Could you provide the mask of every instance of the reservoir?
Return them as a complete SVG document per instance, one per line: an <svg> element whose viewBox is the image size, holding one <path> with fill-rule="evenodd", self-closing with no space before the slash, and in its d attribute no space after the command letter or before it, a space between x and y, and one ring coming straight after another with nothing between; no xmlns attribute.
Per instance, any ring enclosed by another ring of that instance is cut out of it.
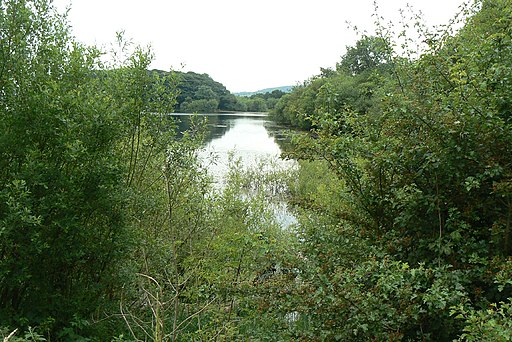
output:
<svg viewBox="0 0 512 342"><path fill-rule="evenodd" d="M218 187L222 188L228 174L230 166L230 161L237 161L237 167L245 171L252 170L269 174L296 168L298 164L295 160L286 160L281 157L282 148L287 143L286 128L271 121L265 113L230 113L222 114L216 113L214 114L199 114L207 116L208 122L208 134L203 148L199 152L199 156ZM286 184L274 184L277 190L271 191L277 195L271 197L269 205L273 210L276 218L282 227L286 229L298 221L288 209L284 195L286 191ZM179 121L178 131L183 132L190 127L191 114L174 114Z"/></svg>
<svg viewBox="0 0 512 342"><path fill-rule="evenodd" d="M267 117L266 113L216 113L212 114L198 114L208 117L208 132L204 147L200 152L200 156L208 166L208 170L213 177L219 181L224 178L227 173L230 159L239 160L242 167L246 169L257 165L272 168L289 168L297 164L292 160L285 160L281 158L282 147L286 142L285 127L277 125ZM178 129L181 133L190 127L191 114L173 114L180 121Z"/></svg>

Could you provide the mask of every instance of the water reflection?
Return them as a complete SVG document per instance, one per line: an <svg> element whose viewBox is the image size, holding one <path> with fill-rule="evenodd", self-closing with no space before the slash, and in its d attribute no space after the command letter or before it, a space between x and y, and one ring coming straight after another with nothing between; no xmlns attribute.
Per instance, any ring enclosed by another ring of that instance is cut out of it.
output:
<svg viewBox="0 0 512 342"><path fill-rule="evenodd" d="M273 173L289 169L296 166L296 162L292 160L285 160L281 158L282 147L286 140L285 128L270 121L265 114L239 113L232 113L228 114L205 114L208 118L208 133L204 149L200 151L200 157L208 168L208 172L212 175L218 186L222 187L228 174L231 160L239 160L237 166L245 170L252 169L268 173ZM281 224L286 227L296 222L294 217L287 211L285 201L277 201L275 209L276 217ZM176 117L179 121L178 126L179 131L183 132L191 127L191 114L177 114Z"/></svg>
<svg viewBox="0 0 512 342"><path fill-rule="evenodd" d="M214 114L199 114L202 116L206 116L208 120L208 132L205 143L207 145L213 140L222 138L226 135L228 131L235 129L235 132L231 133L230 136L224 138L224 142L231 141L233 146L236 138L239 142L240 147L244 145L243 137L235 135L245 130L245 133L250 133L255 140L251 141L255 144L271 144L267 139L272 139L274 143L278 145L280 151L284 145L286 140L285 127L276 124L269 119L265 113L224 113L220 114L216 113ZM183 132L191 127L191 122L192 114L187 114L177 113L172 115L178 120L178 131ZM253 146L252 149L257 151L265 148L265 145L261 145L261 149ZM246 148L249 143L245 142Z"/></svg>
<svg viewBox="0 0 512 342"><path fill-rule="evenodd" d="M216 178L222 178L227 174L229 158L240 159L242 166L247 167L252 166L258 161L262 159L274 159L278 161L277 165L281 165L287 167L294 162L281 159L282 146L286 141L285 128L276 124L269 120L265 114L255 113L231 113L229 114L204 114L208 119L208 131L205 143L204 150L201 154L203 158L208 158L212 154L216 156L215 162L208 163L211 169L210 172ZM179 132L183 132L190 128L191 124L191 114L174 114L178 121L178 128Z"/></svg>

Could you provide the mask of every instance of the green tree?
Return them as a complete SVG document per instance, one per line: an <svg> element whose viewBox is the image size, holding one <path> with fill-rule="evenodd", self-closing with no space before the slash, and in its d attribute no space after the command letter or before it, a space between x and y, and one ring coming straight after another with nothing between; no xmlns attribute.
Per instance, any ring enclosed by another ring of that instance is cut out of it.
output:
<svg viewBox="0 0 512 342"><path fill-rule="evenodd" d="M322 84L316 92L312 87L292 93L282 111L306 107L315 129L313 133L300 139L296 152L306 159L325 159L340 180L332 203L319 201L320 191L297 201L316 209L313 213L307 211L302 221L304 262L301 266L302 286L298 286L296 307L302 309L304 320L311 324L303 332L306 337L321 336L326 339L359 339L453 340L466 331L465 338L476 338L486 331L495 331L494 337L506 334L509 324L507 299L510 295L510 285L499 285L495 277L510 256L510 154L507 150L512 138L509 116L510 31L511 7L509 1L478 1L468 12L464 27L454 35L440 32L425 53L416 59L388 58L389 54L369 54L364 44L348 50L336 72L321 76ZM458 307L466 325L450 316L451 307ZM354 260L343 251L364 250L362 257ZM312 95L305 106L299 106L306 90ZM480 309L499 302L485 316ZM494 320L482 326L486 316Z"/></svg>
<svg viewBox="0 0 512 342"><path fill-rule="evenodd" d="M347 47L347 50L341 61L337 64L336 69L339 71L343 71L351 75L355 75L360 74L366 71L371 71L377 68L382 68L390 63L392 50L387 41L383 37L369 36L365 36L356 42L356 45L352 47Z"/></svg>
<svg viewBox="0 0 512 342"><path fill-rule="evenodd" d="M319 90L326 81L325 77L319 76L318 77L314 77L307 81L302 85L293 88L292 92L281 97L271 112L271 117L275 119L276 121L286 123L302 129L312 129L312 120L316 114L316 97Z"/></svg>
<svg viewBox="0 0 512 342"><path fill-rule="evenodd" d="M68 32L65 19L57 15L46 1L5 1L2 7L1 29L2 45L0 84L1 88L1 120L0 229L2 237L0 247L0 316L4 323L24 319L33 324L55 319L56 327L61 327L75 315L82 317L92 313L112 296L121 279L116 276L116 269L125 254L129 234L124 223L124 185L122 181L125 170L123 160L113 152L115 143L122 135L122 127L108 109L110 104L100 78L95 71L100 53L73 42Z"/></svg>
<svg viewBox="0 0 512 342"><path fill-rule="evenodd" d="M27 325L39 325L52 335L64 339L78 333L92 317L100 318L117 309L117 300L121 296L123 283L129 279L127 269L132 248L137 236L132 228L129 209L135 184L144 174L147 163L145 147L156 149L166 138L164 125L159 124L166 118L153 114L167 111L175 97L166 92L147 70L151 53L139 47L106 67L100 60L101 51L75 43L70 35L65 16L59 16L49 2L41 0L28 1L6 1L2 3L0 22L1 50L0 71L0 157L0 321L23 328ZM157 99L159 104L155 106L151 101Z"/></svg>
<svg viewBox="0 0 512 342"><path fill-rule="evenodd" d="M254 98L256 99L251 99L247 101L247 110L253 112L264 112L268 110L265 100L261 98Z"/></svg>
<svg viewBox="0 0 512 342"><path fill-rule="evenodd" d="M235 110L236 103L236 97L227 90L224 85L215 81L207 74L199 74L192 72L182 73L184 72L173 72L179 79L178 87L179 93L177 97L177 106L181 111L193 112L197 110L189 109L187 108L191 102L198 100L207 100L210 108L213 100L217 101L218 110ZM203 106L206 102L202 101L201 104L197 104L192 107L195 108ZM202 112L208 112L213 110L207 109L209 110L199 110ZM166 73L161 71L157 71L161 74L165 75ZM184 105L183 103L188 103Z"/></svg>
<svg viewBox="0 0 512 342"><path fill-rule="evenodd" d="M208 100L217 98L215 93L210 87L205 85L201 85L195 93L194 96L195 94L194 98L197 99L202 100L200 99Z"/></svg>
<svg viewBox="0 0 512 342"><path fill-rule="evenodd" d="M216 99L209 99L193 100L189 98L184 102L180 106L180 111L188 113L212 113L217 111L219 103Z"/></svg>

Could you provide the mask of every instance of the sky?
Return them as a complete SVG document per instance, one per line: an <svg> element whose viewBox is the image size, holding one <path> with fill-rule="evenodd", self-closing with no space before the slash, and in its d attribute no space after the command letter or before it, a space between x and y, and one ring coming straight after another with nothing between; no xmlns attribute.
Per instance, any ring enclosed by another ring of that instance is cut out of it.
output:
<svg viewBox="0 0 512 342"><path fill-rule="evenodd" d="M319 73L321 68L334 67L346 50L346 46L353 45L359 37L353 27L370 32L374 29L373 6L374 0L142 0L54 0L54 4L61 13L70 8L68 15L73 35L83 43L107 48L115 40L116 32L124 31L126 37L143 46L150 45L155 56L151 67L155 69L189 71L209 74L213 79L225 85L230 92L254 91L266 88L298 84ZM464 0L378 0L379 14L387 21L398 23L400 17L399 10L410 4L415 11L421 11L428 26L446 24L454 15Z"/></svg>

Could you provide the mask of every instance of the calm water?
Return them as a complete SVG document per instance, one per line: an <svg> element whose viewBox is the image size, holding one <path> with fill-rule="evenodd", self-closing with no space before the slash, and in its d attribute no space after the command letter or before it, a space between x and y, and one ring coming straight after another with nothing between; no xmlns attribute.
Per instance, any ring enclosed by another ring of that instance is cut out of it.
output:
<svg viewBox="0 0 512 342"><path fill-rule="evenodd" d="M268 119L266 114L250 113L230 113L228 114L205 114L208 118L209 133L204 148L200 153L200 157L208 168L208 172L213 176L218 186L222 187L229 170L230 160L239 160L238 167L245 169L254 169L265 172L273 172L297 167L296 161L281 159L282 146L286 143L285 128L277 125ZM284 200L277 199L272 202L272 207L279 223L285 228L297 222L295 217L290 213ZM179 129L182 132L190 127L190 114L174 114L180 120ZM285 185L277 184L278 188Z"/></svg>
<svg viewBox="0 0 512 342"><path fill-rule="evenodd" d="M241 166L247 169L256 165L265 167L265 164L272 168L288 168L294 165L295 161L283 160L280 156L282 151L280 146L285 143L284 127L275 124L267 118L266 114L254 113L231 113L227 114L204 114L208 119L209 133L201 156L207 164L210 172L216 179L223 179L228 171L230 157L241 161ZM175 114L180 121L179 130L183 131L189 128L191 114Z"/></svg>

